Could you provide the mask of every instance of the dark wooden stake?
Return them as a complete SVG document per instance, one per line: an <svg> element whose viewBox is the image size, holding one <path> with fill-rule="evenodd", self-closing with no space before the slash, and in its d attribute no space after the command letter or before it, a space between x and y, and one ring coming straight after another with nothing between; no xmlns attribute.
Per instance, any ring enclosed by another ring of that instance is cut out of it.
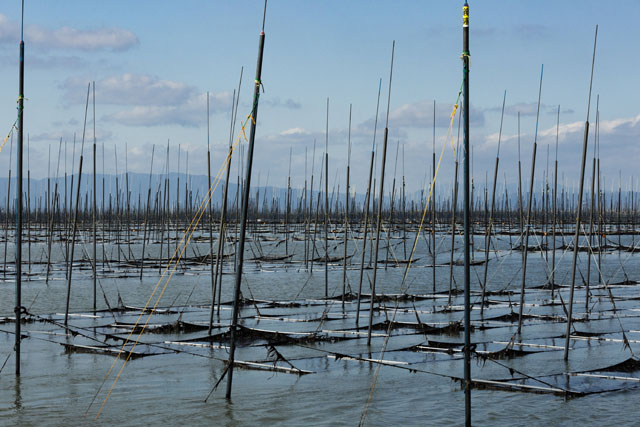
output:
<svg viewBox="0 0 640 427"><path fill-rule="evenodd" d="M265 38L264 26L266 15L266 11L267 1L265 0L262 28L259 39L259 50L256 71L253 99L253 107L250 116L251 125L247 159L247 164L243 196L241 226L237 256L238 260L234 292L232 321L230 329L230 344L228 366L226 394L226 399L231 399L232 383L236 343L236 332L238 324L239 304L243 266L246 226L248 213L250 190L250 185L255 139L261 83L262 64Z"/></svg>
<svg viewBox="0 0 640 427"><path fill-rule="evenodd" d="M463 7L463 50L462 54L463 66L463 91L464 137L463 141L464 153L464 195L463 199L464 233L464 344L464 382L465 404L465 426L471 427L471 378L470 359L471 355L470 340L470 263L470 209L469 204L470 186L469 161L470 155L469 132L469 58L470 54L469 47L469 7L466 1Z"/></svg>
<svg viewBox="0 0 640 427"><path fill-rule="evenodd" d="M355 323L357 328L359 325L359 317L361 302L361 297L363 277L365 256L367 242L368 224L371 195L371 187L374 167L375 149L375 141L377 126L382 78L379 81L379 87L374 127L373 143L372 144L370 160L369 176L367 190L365 198L364 211L364 226L361 258L358 293L357 300L356 321Z"/></svg>
<svg viewBox="0 0 640 427"><path fill-rule="evenodd" d="M23 168L23 138L24 130L23 126L24 86L24 45L23 32L24 10L24 0L22 2L21 27L20 52L19 77L18 116L17 173L18 177L17 181L16 232L15 237L16 241L15 258L15 305L14 312L16 317L15 330L15 372L16 376L20 376L20 366L21 322L22 304L21 304L22 256L22 190Z"/></svg>
<svg viewBox="0 0 640 427"><path fill-rule="evenodd" d="M342 308L344 309L346 285L347 279L347 249L349 225L349 202L350 180L350 169L351 147L351 128L352 110L352 106L350 103L349 116L348 141L346 179L345 204L344 238L343 271L342 296L341 298L342 302Z"/></svg>
<svg viewBox="0 0 640 427"><path fill-rule="evenodd" d="M498 144L495 167L492 191L491 207L489 214L488 223L486 228L485 247L485 259L483 283L481 301L481 317L484 313L485 298L487 285L487 278L492 229L495 206L495 198L497 179L499 164L499 155L503 123L505 103L506 101L506 89L503 98L503 102L500 127L498 139Z"/></svg>
<svg viewBox="0 0 640 427"><path fill-rule="evenodd" d="M384 193L384 182L386 155L388 140L388 127L391 89L395 43L394 39L392 46L391 64L390 73L388 95L388 100L386 116L386 120L383 143L383 147L381 164L380 187L378 205L378 212L376 231L376 237L374 253L374 259L372 283L370 306L368 327L367 340L367 345L371 344L372 327L375 298L376 279L378 267L378 258L380 234L382 223L382 212Z"/></svg>
<svg viewBox="0 0 640 427"><path fill-rule="evenodd" d="M573 301L575 285L575 278L577 263L578 247L581 221L584 180L586 159L588 144L589 122L590 105L596 49L597 39L598 27L596 24L590 82L587 113L587 118L585 122L585 126L581 164L576 223L574 235L574 241L572 269L572 275L569 299L568 303L567 324L565 339L564 360L568 360L573 307Z"/></svg>
<svg viewBox="0 0 640 427"><path fill-rule="evenodd" d="M70 255L68 265L66 302L64 324L66 329L68 330L68 320L70 299L73 264L75 244L75 237L77 233L78 223L78 215L81 183L83 160L83 150L85 138L87 116L90 88L90 83L88 86L85 111L81 152L80 154L79 169L77 185L77 190L75 202L75 210L72 227L72 233L70 247Z"/></svg>
<svg viewBox="0 0 640 427"><path fill-rule="evenodd" d="M529 196L528 201L526 222L524 232L524 242L521 238L521 247L523 251L523 257L522 274L520 298L519 309L519 318L517 332L519 335L521 331L523 316L523 311L525 296L525 290L527 263L529 233L529 229L531 220L532 204L534 184L537 146L537 138L539 118L539 113L541 96L543 73L543 64L541 70L537 111L536 127L533 145L532 162L529 189Z"/></svg>

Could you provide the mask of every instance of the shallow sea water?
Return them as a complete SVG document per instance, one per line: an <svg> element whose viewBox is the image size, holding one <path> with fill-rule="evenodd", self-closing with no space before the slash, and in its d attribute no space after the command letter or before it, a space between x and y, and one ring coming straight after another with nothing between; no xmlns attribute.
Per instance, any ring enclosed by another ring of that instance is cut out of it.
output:
<svg viewBox="0 0 640 427"><path fill-rule="evenodd" d="M207 336L206 331L189 333L144 334L140 342L159 344L158 348L141 345L139 350L161 353L129 361L97 420L102 425L149 425L357 425L366 409L366 425L462 425L464 421L464 396L457 381L424 372L462 377L462 363L459 355L408 352L401 349L432 340L462 342L462 335L426 335L403 329L394 330L382 358L407 363L418 372L361 361L326 357L331 352L378 359L385 337L375 337L367 348L365 338L313 344L275 346L295 367L315 373L299 376L290 373L235 369L231 403L223 399L226 380L204 401L223 371L227 350L167 345L163 342ZM67 353L61 342L88 344L86 339L46 334L64 332L59 326L41 322L25 324L22 345L22 375L16 380L12 352L14 323L0 323L0 363L9 360L0 374L0 425L84 425L92 423L123 361L117 361L109 378L101 385L115 358L104 354ZM568 399L557 395L473 389L472 396L473 425L637 425L634 407L640 392L636 384L625 382L624 389ZM298 308L257 306L261 313L288 319L311 319L325 310L333 320L323 322L320 329L345 330L354 327L355 303L324 302L324 266L316 264L311 277L302 263L258 263L247 261L242 295L260 300L314 302ZM632 355L620 342L574 341L569 362L564 364L561 351L545 351L499 362L532 376L558 375L564 372L590 370L620 362ZM211 288L208 265L177 269L158 305L183 312L152 316L150 323L175 322L178 318L195 324L207 322ZM610 332L612 338L619 339L620 323L631 341L640 340L640 311L633 297L640 297L640 286L614 287L617 319L604 289L594 289L592 321L580 323L576 328ZM23 283L23 303L31 312L60 322L64 308L66 285L62 264L56 264L52 279L45 285L41 266L34 265L32 280ZM117 305L118 294L126 305L143 306L159 280L159 269L147 269L141 282L135 272L112 263L112 272L100 272L99 282L112 307ZM379 267L377 293L430 294L433 286L430 254L421 238L415 257L420 258L411 269L404 287L400 286L405 267ZM374 323L395 315L397 321L416 322L416 309L422 322L432 324L462 320L462 311L432 313L446 305L446 297L399 304L397 313L393 302L386 302L387 310L375 312ZM509 251L509 236L500 236L489 265L489 290L519 290L521 253ZM640 257L634 253L613 252L603 255L603 278L611 283L640 277ZM291 322L256 317L256 306L244 305L241 315L244 326L289 332L315 330L319 322ZM562 346L565 323L528 321L523 328L523 341ZM90 270L75 271L70 304L72 313L90 313L92 297ZM549 291L528 290L524 312L562 316L561 306L540 306L551 299ZM530 252L526 287L544 284L547 275L544 252ZM490 361L472 361L472 378L509 379L509 370ZM508 341L516 329L509 324L472 333L473 342ZM237 349L236 360L263 361L269 359L264 345L244 343ZM9 276L0 286L0 317L13 315L13 282ZM70 325L79 328L103 327L116 319L102 312L97 319L71 316ZM569 284L571 252L558 251L557 283ZM518 296L491 296L502 303L485 309L485 317L509 313ZM354 253L347 274L352 291L357 291L360 251L350 242L347 253ZM329 266L329 294L341 294L343 267L338 263ZM437 265L449 261L449 235L439 236ZM436 267L438 293L448 290L449 266ZM225 267L222 301L229 301L233 279L231 264ZM597 388L610 381L582 380L567 377L571 387ZM577 288L573 314L584 315L584 288ZM275 242L261 242L264 253L281 254L285 249ZM472 289L478 292L484 265L473 267ZM302 258L302 242L290 242L295 262ZM397 258L404 258L400 239L391 239ZM369 299L363 301L360 325L366 325ZM118 321L136 322L137 313L116 315ZM223 307L218 323L228 322L231 308ZM458 288L462 282L462 267L453 267ZM339 245L331 255L341 255L340 234L330 245ZM196 243L196 252L207 253L209 244ZM586 275L585 253L580 253L580 270ZM99 287L98 308L107 308ZM249 245L247 257L258 250L255 242ZM592 262L591 281L597 283L597 272ZM35 243L32 252L41 258L42 249ZM139 243L132 243L132 253L140 253ZM472 320L480 322L479 310L474 310ZM476 247L483 247L482 236L476 236ZM632 351L640 353L640 345L631 342ZM369 293L367 276L362 293ZM484 252L475 252L476 259L484 258ZM98 328L93 336L104 339ZM629 244L631 238L624 235L623 244ZM462 298L456 297L453 305L461 304ZM321 256L325 246L319 242ZM62 247L56 251L60 261Z"/></svg>

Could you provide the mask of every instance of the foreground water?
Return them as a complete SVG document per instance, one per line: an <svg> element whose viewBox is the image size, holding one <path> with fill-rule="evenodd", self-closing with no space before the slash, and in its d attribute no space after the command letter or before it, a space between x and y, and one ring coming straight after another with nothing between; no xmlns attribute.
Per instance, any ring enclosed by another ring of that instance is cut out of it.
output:
<svg viewBox="0 0 640 427"><path fill-rule="evenodd" d="M403 284L404 265L394 266L393 258L405 259L403 241L391 238L390 264L378 270L378 293L427 295L423 298L382 301L383 308L374 312L375 333L370 348L355 326L356 301L324 300L324 264L315 264L311 275L302 261L303 242L289 242L292 263L247 263L243 296L255 300L242 308L242 324L248 328L284 332L290 338L317 331L324 341L285 340L272 345L297 369L313 372L305 375L250 369L235 370L232 402L224 400L224 383L204 401L224 369L227 352L224 340L209 339L206 330L164 331L143 334L135 351L148 356L133 359L127 364L98 419L101 424L130 424L323 425L357 425L366 411L365 424L462 425L464 397L459 383L449 377L462 377L461 330L451 332L415 330L418 322L438 329L462 320L461 297L454 295L451 306L447 304L449 280L449 235L439 235L436 275L437 298L433 297L431 256L421 238L415 255L417 259ZM472 363L472 378L480 380L510 380L518 384L575 391L586 395L573 398L561 393L530 393L485 389L473 389L473 424L478 425L527 425L554 424L633 425L637 423L633 408L638 396L639 372L615 374L628 380L598 379L590 374L627 359L640 350L639 289L640 258L634 252L612 251L602 254L602 277L610 286L598 286L596 259L592 259L590 313L586 322L584 286L576 289L576 331L593 333L597 339L572 339L569 362L563 362L561 348L564 344L564 314L557 295L552 305L550 289L537 289L547 281L551 251L529 253L525 313L535 317L527 317L515 347L528 353L495 360L476 358ZM142 313L134 308L117 313L101 312L91 318L93 291L90 266L79 264L72 283L70 325L83 335L65 335L62 326L66 290L62 244L56 248L57 262L48 285L44 280L44 265L33 265L31 280L23 284L23 304L29 312L48 320L24 324L21 378L15 379L12 352L14 324L6 318L0 326L0 358L9 360L0 374L0 418L3 424L38 425L85 425L93 421L123 363L118 359L110 375L105 379L115 359L112 355L71 352L63 344L93 346L106 341L116 349L121 341L107 340L107 335L127 337L126 323L134 323ZM473 339L480 354L499 352L513 337L517 326L505 317L518 309L522 253L509 249L516 239L500 235L489 261L487 290L494 291L481 319L478 294L474 294ZM209 265L182 265L177 269L158 304L169 311L151 316L148 329L181 321L198 327L208 324L211 289ZM129 307L143 307L160 279L159 268L147 268L140 282L138 269L115 261L114 245L104 245L113 263L99 266L98 309L118 306L118 298ZM273 365L268 338L244 338L236 356L238 360ZM357 292L361 241L349 242L348 289ZM257 253L284 255L284 245L270 236L249 245L247 258ZM13 315L13 284L10 273L1 285L0 316ZM556 283L568 285L572 251L558 250ZM337 262L329 266L329 295L342 294L343 265ZM224 268L222 301L230 301L233 268L233 259ZM224 333L232 310L223 304L212 334ZM472 290L479 292L484 265L473 266ZM330 244L332 257L342 255L339 234ZM461 288L462 267L454 266L453 288ZM367 325L369 298L364 299L359 326ZM586 253L581 251L579 285L586 276ZM196 243L192 256L208 252L208 242ZM42 259L43 244L33 243L34 260ZM365 270L363 293L369 293L370 270ZM636 239L623 235L622 244L631 245ZM130 249L134 255L142 249L134 240ZM567 288L561 288L561 299L568 300ZM450 342L450 350L432 348ZM385 365L360 359L383 359ZM476 237L476 247L483 247L482 237ZM484 259L484 252L474 252L477 260ZM324 254L324 243L318 243L320 256ZM396 322L393 328L384 327L386 321ZM586 376L568 376L569 371ZM623 345L625 337L632 350ZM190 338L196 345L184 344Z"/></svg>

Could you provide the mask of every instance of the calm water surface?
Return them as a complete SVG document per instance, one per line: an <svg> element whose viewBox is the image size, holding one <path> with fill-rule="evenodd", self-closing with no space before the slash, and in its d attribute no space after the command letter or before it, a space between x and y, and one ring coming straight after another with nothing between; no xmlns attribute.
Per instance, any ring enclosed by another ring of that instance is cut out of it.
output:
<svg viewBox="0 0 640 427"><path fill-rule="evenodd" d="M235 370L232 402L224 400L225 382L204 401L224 369L225 349L164 345L166 341L207 336L206 331L181 334L143 334L141 342L161 344L157 348L141 345L139 350L158 354L129 361L97 422L110 425L178 425L357 425L366 407L366 425L462 425L464 420L464 397L457 382L445 377L359 361L329 358L327 351L379 359L385 338L375 336L369 349L364 338L332 343L314 343L307 346L285 345L276 347L295 367L315 372L306 376L244 369ZM91 424L113 381L114 373L100 387L115 358L104 354L66 353L62 342L93 344L85 339L63 336L62 329L50 323L36 322L23 326L28 337L22 343L22 376L14 378L14 357L10 357L0 376L0 425L84 425ZM627 382L622 390L569 399L554 395L484 390L473 390L473 424L481 425L638 425L634 409L640 390ZM324 296L324 266L316 264L312 276L299 261L291 264L247 262L243 296L267 300L315 300L315 305L292 308L263 307L260 314L293 319L311 319L325 310L333 320L325 322L285 322L256 317L256 308L248 304L242 311L243 324L252 327L280 331L343 330L354 327L355 304L348 301L343 312L340 302L323 303L316 301ZM595 369L623 361L632 354L618 342L575 342L568 365L562 361L562 351L545 351L501 362L529 375L540 376ZM181 321L206 324L211 290L209 265L177 269L158 306L175 308L176 313L152 316L151 324ZM461 342L462 335L432 336L398 329L389 340L383 359L409 363L410 368L446 375L462 377L462 365L459 355L417 353L398 350L434 339ZM640 297L638 286L614 289L618 318L613 317L611 304L604 290L593 289L593 319L578 328L618 333L621 324L631 341L640 340L640 306L627 298ZM66 287L62 245L55 250L57 262L49 284L44 282L43 266L33 265L31 280L23 283L23 303L31 312L60 322L64 308ZM111 306L118 306L118 295L127 306L143 306L160 278L158 269L147 269L141 282L134 271L114 261L107 272L99 267L99 282ZM401 286L404 267L382 266L378 273L378 293L429 294L432 290L431 256L421 237L415 257L419 258ZM509 236L500 236L489 264L489 290L519 290L521 253L509 251ZM462 320L462 312L433 313L434 308L446 306L446 298L401 304L395 320L416 322L415 307L422 322L433 324ZM603 278L611 283L640 277L640 257L634 253L614 252L603 254ZM75 270L70 303L72 313L90 313L92 301L91 270L85 265ZM562 347L565 323L532 321L523 328L523 341L543 339ZM549 272L544 251L530 253L526 287L544 284ZM562 316L561 306L540 307L551 298L548 291L532 290L527 293L525 312ZM137 316L132 313L115 316L102 312L98 318L71 317L71 324L78 328L103 327L117 320L135 322ZM492 362L472 362L473 378L502 379L511 377L507 369ZM511 324L499 328L473 332L473 342L509 340L516 330ZM0 283L0 317L13 315L14 284L10 276ZM350 242L347 253L354 254L347 273L348 287L357 292L361 241ZM238 348L237 360L262 361L269 359L264 345L246 345ZM0 323L0 355L2 363L11 353L14 323ZM569 284L571 252L557 251L556 282ZM329 270L329 294L341 294L343 266L335 263ZM517 296L492 296L503 303L487 309L484 317L510 313L509 300L517 301ZM449 261L450 236L440 235L436 265ZM437 292L449 288L449 266L436 267ZM222 301L231 299L232 265L224 268ZM264 241L259 246L264 253L283 254L285 245ZM404 259L403 241L393 238L390 258ZM576 289L576 316L584 315L585 289ZM294 262L302 260L303 242L290 242ZM474 266L472 288L477 291L485 266ZM575 386L596 390L604 382L571 380ZM462 266L454 269L454 288L462 286ZM339 236L331 244L334 257L343 254ZM225 307L215 321L224 324L230 318L230 309ZM33 260L42 259L43 247L33 243ZM197 243L194 253L208 253L208 243ZM580 253L582 275L586 277L586 253ZM366 270L363 292L368 293L371 270ZM259 247L254 241L246 252L249 259ZM597 271L593 261L590 281L597 285ZM98 308L107 308L99 286ZM376 312L374 322L385 321L385 313ZM387 316L393 316L394 302L388 302ZM132 254L140 253L139 243L132 243ZM368 311L363 311L360 325L366 324ZM640 346L632 341L632 350L640 355ZM483 247L482 236L476 236L476 247ZM484 259L484 252L475 251L475 259ZM630 244L632 239L625 235L622 244ZM113 254L113 245L106 245L106 252ZM93 336L102 340L99 328ZM480 321L477 309L472 318ZM116 362L114 374L123 362ZM76 253L85 252L80 244Z"/></svg>

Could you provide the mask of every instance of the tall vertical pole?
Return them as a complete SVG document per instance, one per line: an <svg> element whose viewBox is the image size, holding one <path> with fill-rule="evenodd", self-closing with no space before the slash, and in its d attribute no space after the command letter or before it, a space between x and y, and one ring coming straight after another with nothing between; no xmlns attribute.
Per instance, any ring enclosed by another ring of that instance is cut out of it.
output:
<svg viewBox="0 0 640 427"><path fill-rule="evenodd" d="M289 166L287 182L287 189L285 205L285 254L288 258L289 252L289 225L291 206L291 198L292 194L291 187L291 171L292 151L292 147L290 147ZM256 197L256 214L259 210L258 201L258 197ZM258 188L260 183L258 181Z"/></svg>
<svg viewBox="0 0 640 427"><path fill-rule="evenodd" d="M212 204L212 196L209 196L208 206L209 226L209 256L211 279L212 302L211 303L210 313L209 334L211 333L211 327L214 308L215 304L216 284L216 277L214 269L213 248L213 227ZM210 132L210 112L209 93L207 90L207 159L208 185L210 193L212 191L211 172ZM177 203L179 203L179 198L177 197Z"/></svg>
<svg viewBox="0 0 640 427"><path fill-rule="evenodd" d="M93 158L93 190L92 207L93 219L93 240L92 244L93 248L93 264L92 268L93 278L93 310L95 315L97 308L96 300L97 284L97 267L96 263L97 259L97 229L96 224L97 216L96 212L97 208L97 201L96 194L97 190L96 181L96 173L97 169L96 158L96 153L97 149L96 142L96 126L95 122L96 118L95 111L95 80L93 83Z"/></svg>
<svg viewBox="0 0 640 427"><path fill-rule="evenodd" d="M30 187L31 189L30 168L30 141L29 134L27 134L27 191L26 193L27 197L26 201L27 215L27 227L28 253L28 273L31 274L31 211L30 207L31 197ZM50 159L48 163L50 164Z"/></svg>
<svg viewBox="0 0 640 427"><path fill-rule="evenodd" d="M367 345L371 344L372 325L375 300L375 292L378 262L379 242L382 219L382 213L384 194L384 181L386 158L388 135L388 127L391 89L393 64L395 45L395 39L392 45L391 67L390 72L389 87L385 129L384 133L380 181L379 198L377 207L378 211L374 257L374 261L372 283L367 340Z"/></svg>
<svg viewBox="0 0 640 427"><path fill-rule="evenodd" d="M554 166L554 180L553 201L552 210L553 208L552 240L553 244L552 253L552 265L550 279L551 292L552 302L554 299L555 275L556 263L556 237L557 215L557 187L558 181L557 177L558 169L558 151L559 129L560 105L558 105L556 133L555 159ZM595 153L594 155L594 163L595 161Z"/></svg>
<svg viewBox="0 0 640 427"><path fill-rule="evenodd" d="M520 113L519 111L517 117L518 153L518 210L520 230L520 242L521 248L523 244L522 240L524 227L523 213L524 205L523 207L522 184L522 174L521 161L520 138ZM523 257L524 255L524 251L522 251Z"/></svg>
<svg viewBox="0 0 640 427"><path fill-rule="evenodd" d="M451 235L451 248L449 270L449 284L448 301L448 305L451 305L453 277L454 255L455 248L456 226L457 201L458 199L458 173L459 163L456 156L454 172L454 184L452 206ZM456 149L456 153L459 153L459 130L458 132L458 146Z"/></svg>
<svg viewBox="0 0 640 427"><path fill-rule="evenodd" d="M522 245L523 249L521 286L519 308L519 318L517 332L519 334L521 333L523 314L523 310L525 298L525 290L528 252L529 228L531 220L532 204L534 185L536 159L537 147L537 138L539 119L543 73L543 64L541 70L538 101L536 124L533 146L531 171L529 187L529 192L526 222L524 232L524 242Z"/></svg>
<svg viewBox="0 0 640 427"><path fill-rule="evenodd" d="M308 244L309 222L309 218L310 212L308 208L309 204L309 199L307 191L308 163L308 151L305 145L305 178L304 191L303 195L304 199L303 207L301 208L307 213L303 213L304 219L304 259L305 269L308 269ZM265 193L264 199L266 200L266 188Z"/></svg>
<svg viewBox="0 0 640 427"><path fill-rule="evenodd" d="M464 350L464 381L465 403L465 425L471 427L471 388L470 349L470 229L470 218L469 199L470 187L469 164L470 151L469 134L469 58L470 54L469 47L469 7L466 1L463 7L463 50L462 54L463 66L463 90L464 138L463 142L464 150L464 199L463 204L464 214L464 295L464 339L465 343Z"/></svg>
<svg viewBox="0 0 640 427"><path fill-rule="evenodd" d="M329 179L328 170L328 131L329 109L329 98L327 98L326 113L326 122L325 145L325 189L324 193L325 199L325 217L324 221L325 253L324 267L325 271L325 298L328 298L328 264L329 260L328 247L328 238L329 216L329 207L328 184Z"/></svg>
<svg viewBox="0 0 640 427"><path fill-rule="evenodd" d="M432 217L431 221L432 235L432 291L435 299L436 287L436 212L436 194L435 190L436 178L436 163L435 144L436 110L436 102L434 98L433 107L433 141L432 164L432 182L431 209Z"/></svg>
<svg viewBox="0 0 640 427"><path fill-rule="evenodd" d="M431 271L433 286L433 294L435 299L436 289L436 101L434 98L433 103L433 151L431 161L431 204L431 257L433 266L432 266Z"/></svg>
<svg viewBox="0 0 640 427"><path fill-rule="evenodd" d="M500 127L498 139L498 145L495 165L492 192L491 207L488 219L488 223L486 226L485 249L485 260L483 281L480 312L482 317L484 313L485 299L487 284L487 279L489 259L489 254L491 242L491 237L494 213L495 209L495 198L497 179L499 164L499 152L500 148L504 114L504 110L506 101L506 89L503 97L503 101Z"/></svg>
<svg viewBox="0 0 640 427"><path fill-rule="evenodd" d="M14 310L16 318L15 329L15 355L16 359L15 368L16 377L20 375L20 354L21 332L21 311L22 307L21 303L22 247L22 196L23 162L23 112L24 90L24 47L23 32L24 10L24 0L22 4L20 50L19 77L18 116L17 173L16 236L15 261L15 306Z"/></svg>
<svg viewBox="0 0 640 427"><path fill-rule="evenodd" d="M151 193L152 174L153 168L153 163L155 148L155 144L152 147L152 152L150 169L148 190L147 195L147 200L145 208L145 214L143 222L143 237L141 257L140 264L140 281L142 281L144 265L145 249L147 238L147 230L149 230L149 234L150 236L152 231L148 224L149 222L150 211ZM103 175L104 173L104 166L103 168ZM104 152L103 154L103 160L104 158ZM103 255L104 258L104 252Z"/></svg>
<svg viewBox="0 0 640 427"><path fill-rule="evenodd" d="M239 82L237 93L234 88L231 115L229 141L229 151L226 163L226 173L220 220L217 257L216 264L217 290L217 314L220 315L221 297L224 251L224 247L226 228L226 221L227 209L228 193L233 151L233 136L237 115L238 101L240 96L243 71L243 67L241 67ZM211 327L213 320L213 306L210 315L210 322L209 331L211 331Z"/></svg>
<svg viewBox="0 0 640 427"><path fill-rule="evenodd" d="M594 199L595 193L596 157L595 159L596 151L596 141L594 137L594 146L592 168L591 197L591 206L589 232L587 239L588 243L587 276L585 290L585 310L588 316L589 312L590 290L591 262L591 258L593 255L593 239L594 225L595 203ZM596 135L599 124L599 95L597 96L596 111Z"/></svg>
<svg viewBox="0 0 640 427"><path fill-rule="evenodd" d="M82 143L80 157L78 179L76 191L75 207L72 226L71 241L70 254L68 262L67 279L67 287L65 311L64 324L68 334L68 323L70 299L72 277L75 242L78 226L78 217L81 182L83 163L83 152L85 137L88 106L90 91L90 83L87 89L87 94L83 130Z"/></svg>
<svg viewBox="0 0 640 427"><path fill-rule="evenodd" d="M369 210L371 197L371 186L374 166L375 150L375 141L379 109L379 104L382 78L379 81L379 86L375 119L374 124L374 129L370 160L369 176L367 190L365 198L364 211L364 227L362 248L361 257L358 292L356 315L356 327L359 327L359 323L361 300L361 296L363 277L364 264L367 240Z"/></svg>
<svg viewBox="0 0 640 427"><path fill-rule="evenodd" d="M347 248L349 224L349 206L350 198L349 200L350 182L350 168L351 146L351 128L352 110L352 106L350 103L349 116L348 143L347 158L346 183L345 200L345 204L344 241L343 277L342 294L342 308L344 309L347 275Z"/></svg>
<svg viewBox="0 0 640 427"><path fill-rule="evenodd" d="M570 293L568 305L567 324L565 339L564 360L568 360L571 327L572 323L573 300L574 294L577 260L579 237L581 224L582 204L584 181L585 169L588 143L589 121L590 106L592 86L594 68L598 28L596 24L592 61L592 65L588 100L587 117L585 125L580 176L576 224L574 235L574 245Z"/></svg>
<svg viewBox="0 0 640 427"><path fill-rule="evenodd" d="M235 341L239 310L239 302L243 265L244 252L246 228L250 191L250 185L253 157L258 112L258 108L261 84L261 77L263 54L265 38L264 25L265 24L267 0L265 0L262 28L259 38L259 49L257 63L252 109L250 114L251 120L250 135L247 156L247 165L243 192L242 215L237 258L238 256L238 263L236 273L232 322L230 330L230 340L231 338L229 353L226 394L226 399L230 399L231 395L235 352L236 345Z"/></svg>

